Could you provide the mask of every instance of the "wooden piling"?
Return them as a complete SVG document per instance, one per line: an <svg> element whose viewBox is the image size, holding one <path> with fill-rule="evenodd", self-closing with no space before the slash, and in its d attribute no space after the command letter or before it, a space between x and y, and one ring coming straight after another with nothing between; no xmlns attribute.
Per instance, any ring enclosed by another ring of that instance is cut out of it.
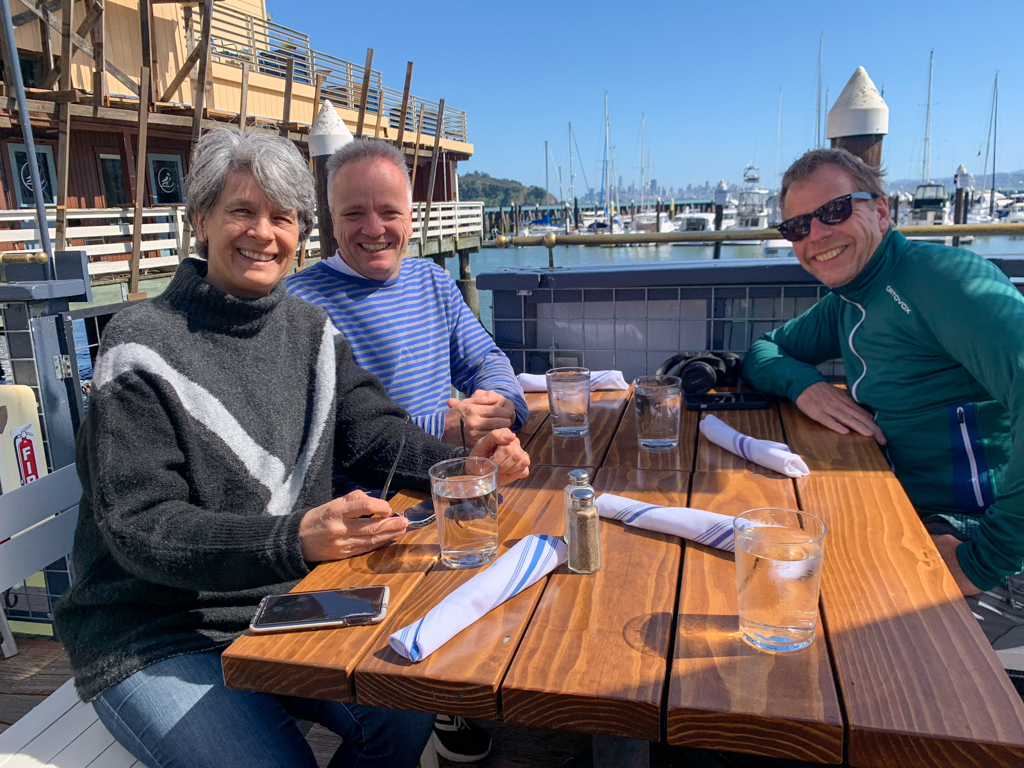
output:
<svg viewBox="0 0 1024 768"><path fill-rule="evenodd" d="M714 222L714 227L715 231L720 231L722 227L724 205L720 204L716 204L714 208L715 213ZM715 241L714 246L713 259L721 259L721 241Z"/></svg>
<svg viewBox="0 0 1024 768"><path fill-rule="evenodd" d="M439 156L443 121L445 101L442 97L439 101L438 113L435 128L434 142L430 166L427 197L424 217L421 223L421 252L426 240L435 182L437 161Z"/></svg>
<svg viewBox="0 0 1024 768"><path fill-rule="evenodd" d="M396 145L399 149L404 151L404 136L408 110L411 87L411 81L413 69L413 61L407 62L407 69L399 124Z"/></svg>
<svg viewBox="0 0 1024 768"><path fill-rule="evenodd" d="M132 245L130 268L128 301L147 297L145 293L139 291L139 283L145 182L148 118L148 107L150 75L147 67L141 67L140 96L138 120L139 131L136 158L136 190L134 208ZM186 241L186 251L188 246Z"/></svg>
<svg viewBox="0 0 1024 768"><path fill-rule="evenodd" d="M369 84L371 76L373 55L373 49L368 47L365 61L363 82L362 84L355 137L357 139L362 138L367 104Z"/></svg>
<svg viewBox="0 0 1024 768"><path fill-rule="evenodd" d="M249 76L249 62L243 62L242 65L239 118L239 132L244 134L247 124L247 109Z"/></svg>

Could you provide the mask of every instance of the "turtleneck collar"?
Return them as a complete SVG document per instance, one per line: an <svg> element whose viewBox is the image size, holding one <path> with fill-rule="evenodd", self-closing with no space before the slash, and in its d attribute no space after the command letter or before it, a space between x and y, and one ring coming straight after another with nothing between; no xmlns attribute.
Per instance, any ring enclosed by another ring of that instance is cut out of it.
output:
<svg viewBox="0 0 1024 768"><path fill-rule="evenodd" d="M286 296L284 281L279 282L268 296L250 299L238 297L225 293L206 281L207 261L187 257L180 263L170 284L158 300L166 301L173 310L187 316L191 328L210 330L242 336L250 335L261 329L273 311Z"/></svg>
<svg viewBox="0 0 1024 768"><path fill-rule="evenodd" d="M832 290L839 295L852 300L858 300L865 297L877 287L879 283L885 280L895 265L895 255L900 245L905 242L905 238L890 226L872 257L858 275L849 283Z"/></svg>

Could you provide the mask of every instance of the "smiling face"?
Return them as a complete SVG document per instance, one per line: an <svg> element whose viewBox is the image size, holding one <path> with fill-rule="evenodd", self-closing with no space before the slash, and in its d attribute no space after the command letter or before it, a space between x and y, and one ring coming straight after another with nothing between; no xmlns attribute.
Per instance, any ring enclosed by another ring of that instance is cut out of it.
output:
<svg viewBox="0 0 1024 768"><path fill-rule="evenodd" d="M282 211L270 202L253 175L246 172L232 172L227 175L221 194L211 212L196 215L197 238L206 242L208 263L207 281L225 293L242 298L256 298L268 295L290 269L299 240L298 214L296 210Z"/></svg>
<svg viewBox="0 0 1024 768"><path fill-rule="evenodd" d="M333 204L332 219L339 252L343 260L358 273L371 280L386 281L398 275L401 259L405 253L412 230L412 219L407 182L401 170L387 160L373 159L346 164L339 168L332 182Z"/></svg>
<svg viewBox="0 0 1024 768"><path fill-rule="evenodd" d="M870 260L889 227L889 215L888 200L884 197L867 200L853 200L853 214L849 219L836 225L826 225L816 218L812 218L810 234L804 239L791 245L803 268L828 287L835 288L848 284L860 273ZM825 203L838 197L860 191L846 170L833 165L824 165L808 177L792 183L786 194L784 216L790 218L815 211Z"/></svg>

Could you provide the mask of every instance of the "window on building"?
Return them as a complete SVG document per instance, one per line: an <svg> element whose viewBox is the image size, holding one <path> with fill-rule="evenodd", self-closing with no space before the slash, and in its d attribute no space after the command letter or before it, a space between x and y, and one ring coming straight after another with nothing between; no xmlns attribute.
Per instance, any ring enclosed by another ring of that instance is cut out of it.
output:
<svg viewBox="0 0 1024 768"><path fill-rule="evenodd" d="M8 148L15 185L16 202L18 207L34 207L34 202L30 167L28 163L28 154L24 144L9 143ZM55 189L56 172L52 147L47 145L36 145L35 149L43 202L47 205L56 205Z"/></svg>
<svg viewBox="0 0 1024 768"><path fill-rule="evenodd" d="M121 156L114 154L100 153L99 158L106 205L111 207L128 203L124 182L124 177Z"/></svg>
<svg viewBox="0 0 1024 768"><path fill-rule="evenodd" d="M182 159L180 155L160 154L148 153L149 175L154 205L161 205L180 204L184 203L184 188Z"/></svg>

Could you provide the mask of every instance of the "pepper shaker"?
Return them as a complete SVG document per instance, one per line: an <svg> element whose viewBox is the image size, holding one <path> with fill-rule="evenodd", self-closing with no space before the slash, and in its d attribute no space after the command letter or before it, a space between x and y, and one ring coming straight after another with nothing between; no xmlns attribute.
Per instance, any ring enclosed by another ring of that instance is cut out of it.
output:
<svg viewBox="0 0 1024 768"><path fill-rule="evenodd" d="M590 478L589 471L585 469L575 469L568 473L569 479L569 483L564 489L564 517L565 523L563 531L563 538L568 544L569 518L570 506L571 500L570 495L573 490L577 488L588 488L593 489L590 483Z"/></svg>
<svg viewBox="0 0 1024 768"><path fill-rule="evenodd" d="M568 532L568 569L574 573L589 574L598 571L602 566L600 536L600 519L594 501L594 492L592 488L577 488L572 490Z"/></svg>

